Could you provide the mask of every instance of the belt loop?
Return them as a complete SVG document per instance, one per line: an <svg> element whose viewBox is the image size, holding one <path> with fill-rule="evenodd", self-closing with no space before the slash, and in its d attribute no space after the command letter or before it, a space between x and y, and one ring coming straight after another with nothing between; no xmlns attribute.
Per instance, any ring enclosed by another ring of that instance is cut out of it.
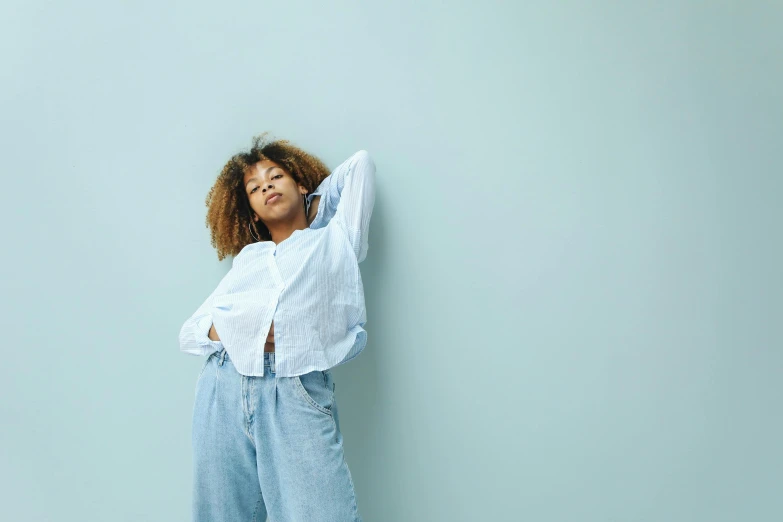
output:
<svg viewBox="0 0 783 522"><path fill-rule="evenodd" d="M226 354L225 346L222 350L220 365L221 366L222 366L225 360Z"/></svg>
<svg viewBox="0 0 783 522"><path fill-rule="evenodd" d="M270 362L270 368L271 372L275 372L275 356L274 352L269 352Z"/></svg>

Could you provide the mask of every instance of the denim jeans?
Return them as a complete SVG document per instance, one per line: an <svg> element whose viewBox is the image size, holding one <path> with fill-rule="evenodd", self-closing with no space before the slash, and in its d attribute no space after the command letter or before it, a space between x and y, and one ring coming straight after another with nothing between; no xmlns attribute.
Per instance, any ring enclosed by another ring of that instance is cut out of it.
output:
<svg viewBox="0 0 783 522"><path fill-rule="evenodd" d="M270 522L360 522L351 474L345 461L331 371L314 371L297 377L275 377L274 352L264 352L265 376L247 376L237 373L224 348L208 356L197 379L192 424L193 476L192 521L197 522L265 522L268 513Z"/></svg>

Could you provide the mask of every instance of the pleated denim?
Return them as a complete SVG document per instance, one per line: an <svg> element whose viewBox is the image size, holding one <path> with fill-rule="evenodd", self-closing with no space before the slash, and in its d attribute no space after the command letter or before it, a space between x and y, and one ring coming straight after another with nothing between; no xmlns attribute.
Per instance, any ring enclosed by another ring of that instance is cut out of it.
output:
<svg viewBox="0 0 783 522"><path fill-rule="evenodd" d="M246 376L237 372L224 348L208 356L197 379L192 425L193 475L192 521L197 522L265 522L268 514L270 522L361 522L350 471L345 459L331 371L315 371L295 377L275 377L274 352L264 353L265 376Z"/></svg>

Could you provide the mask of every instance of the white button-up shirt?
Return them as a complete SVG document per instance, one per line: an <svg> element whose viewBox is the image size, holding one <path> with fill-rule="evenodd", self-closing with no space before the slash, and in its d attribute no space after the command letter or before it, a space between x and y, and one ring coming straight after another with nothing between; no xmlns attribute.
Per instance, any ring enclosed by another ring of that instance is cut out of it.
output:
<svg viewBox="0 0 783 522"><path fill-rule="evenodd" d="M349 361L358 355L366 345L366 312L362 279L358 265L367 255L369 225L375 199L375 164L367 151L361 149L334 169L307 198L321 195L316 215L308 229L297 230L283 242L262 241L246 245L233 260L232 267L209 297L183 325L179 335L180 351L195 355L206 355L224 347L237 371L246 376L262 376L264 372L264 348L271 325L274 320L275 374L282 377L301 375L314 370L325 370ZM207 335L213 323L221 341L211 341Z"/></svg>

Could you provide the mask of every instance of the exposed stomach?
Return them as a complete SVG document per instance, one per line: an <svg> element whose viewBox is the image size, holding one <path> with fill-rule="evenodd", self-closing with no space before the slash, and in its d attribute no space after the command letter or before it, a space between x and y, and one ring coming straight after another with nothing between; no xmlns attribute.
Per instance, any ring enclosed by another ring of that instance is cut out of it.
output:
<svg viewBox="0 0 783 522"><path fill-rule="evenodd" d="M274 352L274 322L272 322L267 338L265 343L264 352Z"/></svg>

